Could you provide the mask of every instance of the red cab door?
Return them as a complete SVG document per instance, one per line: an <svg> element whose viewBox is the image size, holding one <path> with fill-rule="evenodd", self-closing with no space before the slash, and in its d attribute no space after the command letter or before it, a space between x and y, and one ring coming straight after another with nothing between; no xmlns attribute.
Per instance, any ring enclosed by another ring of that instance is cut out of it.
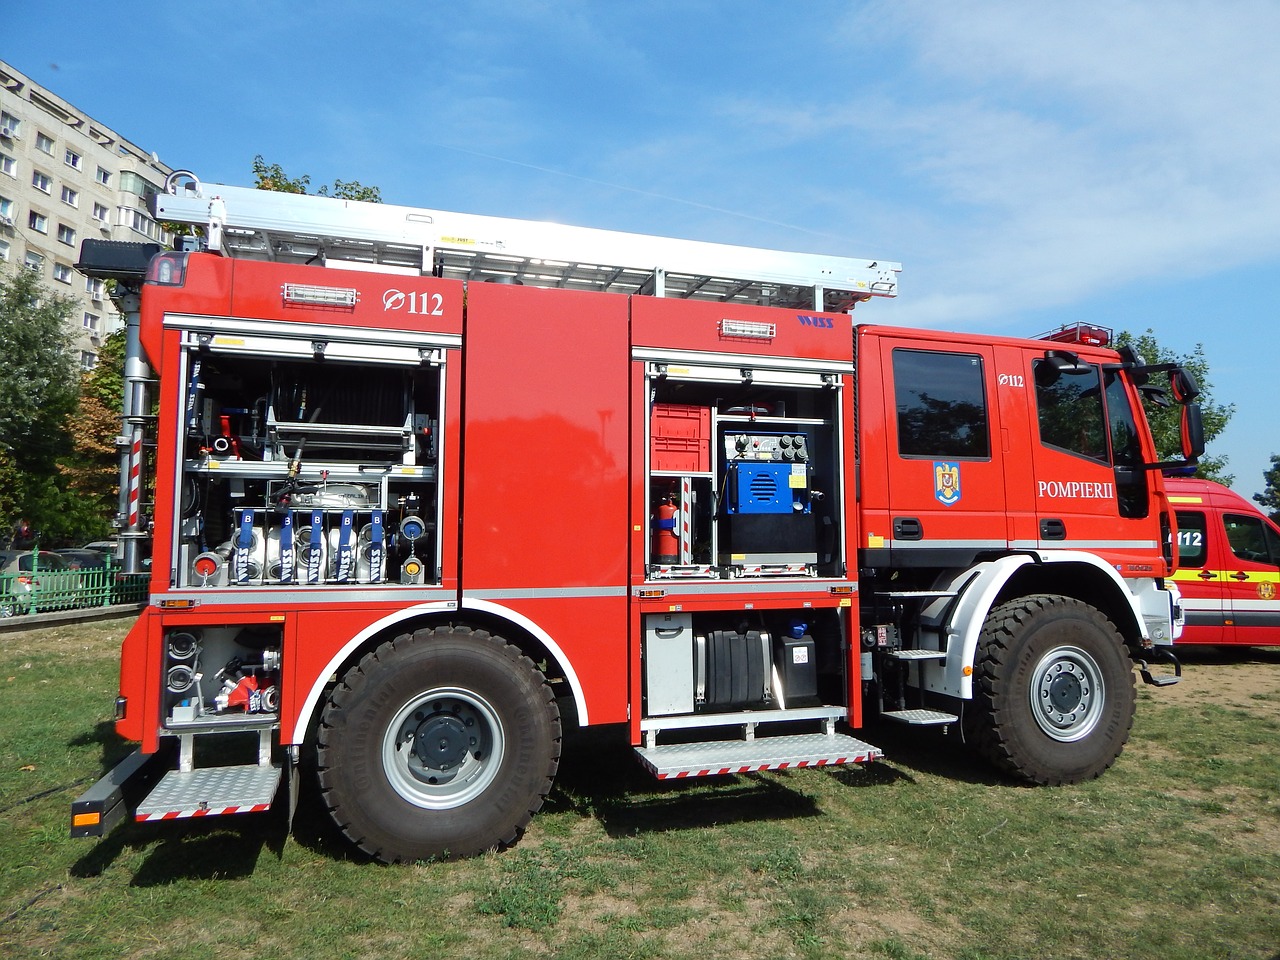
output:
<svg viewBox="0 0 1280 960"><path fill-rule="evenodd" d="M1037 524L1036 537L1038 549L1082 549L1102 557L1125 576L1158 576L1164 573L1159 513L1153 507L1153 478L1144 465L1154 459L1154 451L1145 447L1136 410L1140 401L1117 370L1080 360L1073 365L1057 364L1049 353L1029 352L1028 378L1035 397L1035 437L1032 443Z"/></svg>
<svg viewBox="0 0 1280 960"><path fill-rule="evenodd" d="M868 483L867 493L884 497L883 510L867 510L870 553L890 552L893 565L945 563L949 554L962 563L978 552L1007 549L1006 471L994 382L995 360L993 347L951 342L933 333L917 337L887 335L875 338L883 419L885 476L882 483ZM876 472L869 451L863 450L865 470Z"/></svg>

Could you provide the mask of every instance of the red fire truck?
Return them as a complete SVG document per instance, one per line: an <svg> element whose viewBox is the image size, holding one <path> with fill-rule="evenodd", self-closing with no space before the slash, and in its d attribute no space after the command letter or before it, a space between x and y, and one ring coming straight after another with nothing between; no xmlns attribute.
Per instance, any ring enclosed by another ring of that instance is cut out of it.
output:
<svg viewBox="0 0 1280 960"><path fill-rule="evenodd" d="M1165 482L1176 515L1178 566L1173 578L1180 588L1187 626L1178 641L1183 644L1240 645L1280 645L1280 529L1252 503L1220 484L1196 478L1167 478Z"/></svg>
<svg viewBox="0 0 1280 960"><path fill-rule="evenodd" d="M1189 376L1060 332L1051 342L853 324L853 305L897 292L898 263L773 251L201 184L184 171L152 203L158 220L202 225L203 241L176 253L87 243L80 268L132 290L120 523L126 563L151 553L151 600L123 644L116 730L139 750L72 805L73 834L99 835L127 816L143 821L251 812L298 793L300 760L312 759L323 800L351 842L382 861L468 855L515 841L553 785L565 725L617 725L654 776L675 778L872 761L882 752L854 735L870 717L922 727L955 727L998 767L1025 781L1056 785L1098 776L1123 749L1135 711L1134 664L1151 683L1181 624L1172 572L1172 517L1141 403L1143 390L1184 403L1188 458L1197 456L1198 413ZM237 735L258 746L245 764L207 765L208 743ZM154 503L144 503L143 470L154 441Z"/></svg>

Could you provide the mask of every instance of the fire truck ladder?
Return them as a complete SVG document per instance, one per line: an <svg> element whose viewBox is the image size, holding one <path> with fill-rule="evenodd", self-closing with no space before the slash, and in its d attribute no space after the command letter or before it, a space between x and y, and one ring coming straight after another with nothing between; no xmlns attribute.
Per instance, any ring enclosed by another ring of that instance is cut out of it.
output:
<svg viewBox="0 0 1280 960"><path fill-rule="evenodd" d="M900 263L792 252L660 237L550 223L285 193L201 182L185 170L169 176L164 192L150 198L150 210L159 221L204 227L206 248L232 257L474 280L491 280L536 286L793 307L806 310L842 312L873 296L896 297Z"/></svg>

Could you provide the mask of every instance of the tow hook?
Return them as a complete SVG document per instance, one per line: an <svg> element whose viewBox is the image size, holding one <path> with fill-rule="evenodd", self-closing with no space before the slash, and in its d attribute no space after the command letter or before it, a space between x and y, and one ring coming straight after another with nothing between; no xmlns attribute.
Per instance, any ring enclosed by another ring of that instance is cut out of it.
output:
<svg viewBox="0 0 1280 960"><path fill-rule="evenodd" d="M1172 665L1174 669L1174 675L1163 674L1154 676L1145 660L1136 660L1144 683L1159 687L1172 685L1179 682L1182 674L1182 668L1180 663L1171 651L1163 648L1153 648L1148 655L1154 660Z"/></svg>

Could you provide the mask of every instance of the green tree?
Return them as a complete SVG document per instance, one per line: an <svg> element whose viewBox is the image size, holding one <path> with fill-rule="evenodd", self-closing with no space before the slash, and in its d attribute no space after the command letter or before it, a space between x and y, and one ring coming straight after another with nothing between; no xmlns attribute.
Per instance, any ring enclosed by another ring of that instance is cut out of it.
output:
<svg viewBox="0 0 1280 960"><path fill-rule="evenodd" d="M1261 494L1254 494L1253 499L1262 506L1269 511L1270 518L1280 524L1280 454L1272 454L1270 459L1271 467L1264 472L1265 489Z"/></svg>
<svg viewBox="0 0 1280 960"><path fill-rule="evenodd" d="M62 467L78 528L72 533L82 539L98 539L110 534L110 518L118 510L119 454L114 442L121 429L124 357L127 334L123 329L107 336L99 352L97 364L82 379L73 435L73 451Z"/></svg>
<svg viewBox="0 0 1280 960"><path fill-rule="evenodd" d="M65 525L64 481L58 462L72 449L68 421L77 406L78 382L66 326L74 308L74 300L46 291L35 273L22 269L0 279L0 455L0 473L4 473L9 524L23 517L38 531L60 531Z"/></svg>
<svg viewBox="0 0 1280 960"><path fill-rule="evenodd" d="M1123 330L1117 338L1118 345L1129 345L1147 364L1179 363L1196 377L1201 391L1199 399L1203 417L1206 454L1201 459L1194 475L1228 485L1235 478L1226 472L1227 458L1210 454L1213 440L1220 435L1235 412L1234 404L1222 405L1213 400L1209 368L1202 344L1197 344L1190 354L1180 354L1160 344L1153 330L1149 329L1139 336ZM1151 427L1158 456L1163 460L1177 460L1181 454L1180 408L1175 405L1160 407L1152 403L1146 403L1146 415ZM1152 381L1159 382L1160 375L1156 375Z"/></svg>
<svg viewBox="0 0 1280 960"><path fill-rule="evenodd" d="M288 176L279 164L268 164L261 155L256 155L253 162L254 185L259 189L298 194L308 194L311 180L309 175L293 178ZM349 181L335 179L331 194L329 186L323 185L316 191L316 195L377 203L381 202L380 188L373 186L366 186L355 180Z"/></svg>

